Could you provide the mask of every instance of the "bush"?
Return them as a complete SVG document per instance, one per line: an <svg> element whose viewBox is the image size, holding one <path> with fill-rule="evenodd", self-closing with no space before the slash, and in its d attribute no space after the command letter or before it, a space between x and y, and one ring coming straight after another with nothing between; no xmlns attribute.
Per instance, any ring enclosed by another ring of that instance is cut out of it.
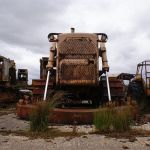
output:
<svg viewBox="0 0 150 150"><path fill-rule="evenodd" d="M126 106L124 107L119 107L121 108L117 107L119 108L112 107L102 108L94 114L94 124L97 130L98 129L100 131L107 132L111 130L115 131L119 131L120 132L125 131L130 129L130 126L132 122L131 111L130 107Z"/></svg>
<svg viewBox="0 0 150 150"><path fill-rule="evenodd" d="M100 130L105 131L109 130L111 126L113 117L112 112L112 110L107 108L102 108L100 109L99 110L99 111L95 113L94 118L94 124L96 128Z"/></svg>
<svg viewBox="0 0 150 150"><path fill-rule="evenodd" d="M121 108L115 111L114 116L113 122L113 126L114 130L119 131L121 132L126 131L130 129L130 126L132 122L131 109L129 106L127 107L128 106Z"/></svg>
<svg viewBox="0 0 150 150"><path fill-rule="evenodd" d="M48 128L48 121L50 109L52 108L52 104L48 102L41 102L39 103L38 103L36 107L32 112L30 116L30 129L31 131L35 131L39 132L42 131L46 131Z"/></svg>

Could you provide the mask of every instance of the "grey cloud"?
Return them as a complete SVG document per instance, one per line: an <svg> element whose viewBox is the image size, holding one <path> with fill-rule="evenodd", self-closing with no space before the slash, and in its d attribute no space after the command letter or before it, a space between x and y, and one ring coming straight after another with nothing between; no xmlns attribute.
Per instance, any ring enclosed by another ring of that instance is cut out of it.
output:
<svg viewBox="0 0 150 150"><path fill-rule="evenodd" d="M52 30L52 27L57 23L58 25L59 19L67 7L68 3L66 0L62 2L61 0L57 0L53 1L45 0L40 1L36 0L31 0L24 1L16 0L8 1L10 0L6 0L4 1L0 1L0 40L2 40L11 44L23 46L36 52L43 52L43 49L47 49L48 42L47 41L47 37L48 33Z"/></svg>
<svg viewBox="0 0 150 150"><path fill-rule="evenodd" d="M31 78L39 77L39 56L49 56L49 43L47 39L48 32L67 32L71 26L78 28L75 30L82 32L106 32L109 38L107 44L107 51L110 68L111 73L116 72L130 72L134 73L136 68L136 64L145 59L149 59L150 53L147 49L150 49L150 45L148 44L150 39L150 30L149 26L150 22L149 12L150 8L150 1L145 1L144 3L140 0L125 0L127 1L121 0L78 0L74 1L68 0L0 0L0 44L1 48L0 50L0 54L11 57L16 60L17 64L23 68L23 66L29 68L30 79ZM20 49L26 54L34 55L31 57L36 57L37 61L30 65L25 65L29 58L21 62L22 58L27 56L18 56L22 53L17 54L17 49ZM143 40L141 37L144 35ZM146 39L146 42L142 41ZM142 49L143 46L146 49Z"/></svg>

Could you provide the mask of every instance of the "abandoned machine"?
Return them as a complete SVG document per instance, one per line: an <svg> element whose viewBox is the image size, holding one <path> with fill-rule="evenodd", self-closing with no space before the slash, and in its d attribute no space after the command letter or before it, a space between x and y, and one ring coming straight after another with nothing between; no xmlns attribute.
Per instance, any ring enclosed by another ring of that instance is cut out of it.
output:
<svg viewBox="0 0 150 150"><path fill-rule="evenodd" d="M107 80L108 78L107 72L109 71L109 67L107 59L105 43L107 42L107 35L103 33L75 33L75 29L71 27L71 33L50 33L48 36L49 42L51 42L50 54L49 59L47 66L48 72L48 76L53 79L54 84L54 88L58 90L65 90L68 94L63 102L64 104L71 103L75 103L80 101L82 103L86 100L94 106L98 106L102 103L112 99L115 100L122 100L124 94L124 90L123 83L115 77L109 77L110 82ZM44 99L46 99L46 91L45 95ZM111 90L111 96L109 95ZM109 88L110 85L110 90Z"/></svg>
<svg viewBox="0 0 150 150"><path fill-rule="evenodd" d="M50 92L54 93L58 91L62 91L65 93L65 97L59 100L59 106L63 105L73 105L77 104L81 106L80 104L88 103L92 106L98 107L100 105L112 99L114 101L122 101L124 98L124 90L125 90L123 82L115 76L109 77L108 76L109 67L107 59L105 43L107 42L107 35L103 33L75 33L73 28L70 33L49 33L48 38L51 43L50 54L49 58L47 57L42 57L40 60L40 79L32 79L32 91L35 100L39 97L43 98L44 94L44 100L49 99L49 94ZM47 83L47 86L44 85Z"/></svg>
<svg viewBox="0 0 150 150"><path fill-rule="evenodd" d="M40 61L40 79L32 79L32 87L33 97L31 101L25 100L20 100L17 105L17 113L20 118L26 118L30 113L32 108L34 108L36 103L35 101L44 100L51 100L49 97L60 91L64 91L64 96L60 98L49 120L54 123L73 123L75 119L77 122L84 123L91 123L92 121L93 114L99 106L110 101L116 101L120 104L124 99L124 85L122 81L116 77L108 77L109 67L106 53L106 49L105 44L108 38L105 33L75 33L75 29L71 27L71 33L51 33L48 35L48 39L51 44L50 50L50 54L49 58L43 57Z"/></svg>
<svg viewBox="0 0 150 150"><path fill-rule="evenodd" d="M130 83L129 86L129 94L131 94L131 96L135 99L140 100L143 96L148 97L150 97L150 60L147 60L143 61L141 63L137 64L137 68L136 73L134 77Z"/></svg>
<svg viewBox="0 0 150 150"><path fill-rule="evenodd" d="M16 101L17 100L16 97L17 92L19 89L19 88L27 86L28 78L28 73L27 69L18 69L18 73L16 77L16 66L15 61L7 58L3 56L0 56L0 104L3 103L3 104ZM17 77L18 75L18 79Z"/></svg>

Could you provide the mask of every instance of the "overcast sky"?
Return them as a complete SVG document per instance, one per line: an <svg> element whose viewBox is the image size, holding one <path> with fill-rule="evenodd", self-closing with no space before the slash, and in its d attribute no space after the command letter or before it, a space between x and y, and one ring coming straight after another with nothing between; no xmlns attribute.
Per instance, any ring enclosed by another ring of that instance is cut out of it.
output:
<svg viewBox="0 0 150 150"><path fill-rule="evenodd" d="M136 68L136 64L146 59L150 59L150 0L80 0L0 0L0 54L8 58L15 60L17 68L27 68L29 71L29 80L39 78L39 59L45 56L49 57L49 50L50 44L47 39L48 32L70 32L70 27L75 27L77 32L103 32L107 34L109 39L106 45L108 58L110 69L110 74L125 72L135 73Z"/></svg>

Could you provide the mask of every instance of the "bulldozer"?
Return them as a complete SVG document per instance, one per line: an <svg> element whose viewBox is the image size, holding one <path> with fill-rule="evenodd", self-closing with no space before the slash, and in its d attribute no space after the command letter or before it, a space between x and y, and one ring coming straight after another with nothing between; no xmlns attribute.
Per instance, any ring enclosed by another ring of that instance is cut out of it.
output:
<svg viewBox="0 0 150 150"><path fill-rule="evenodd" d="M55 90L62 90L68 93L62 103L65 104L69 103L72 104L83 104L85 100L93 106L98 107L102 104L108 101L114 100L119 101L123 100L124 92L124 86L122 82L115 77L108 77L109 67L106 53L106 49L105 44L108 38L105 33L75 33L75 29L71 27L71 33L51 33L48 35L48 39L51 44L50 50L50 54L47 66L46 65L48 72L47 79L44 96L44 100L46 100L47 86L50 78L54 79L54 85Z"/></svg>
<svg viewBox="0 0 150 150"><path fill-rule="evenodd" d="M18 100L20 101L17 104L17 115L21 118L25 118L29 117L33 109L35 109L39 101L51 101L50 96L55 95L57 92L62 91L65 93L59 100L58 98L54 109L52 111L49 118L50 122L58 124L62 124L78 122L80 124L86 124L93 123L94 112L98 111L99 107L104 106L108 102L112 102L114 101L120 104L124 101L124 83L119 79L115 76L108 76L109 68L106 52L106 47L105 45L109 37L104 33L76 33L74 28L71 28L71 33L52 33L48 34L48 39L51 45L50 48L50 53L49 57L43 57L40 60L40 79L32 79L32 91L33 97L28 100L27 98Z"/></svg>

